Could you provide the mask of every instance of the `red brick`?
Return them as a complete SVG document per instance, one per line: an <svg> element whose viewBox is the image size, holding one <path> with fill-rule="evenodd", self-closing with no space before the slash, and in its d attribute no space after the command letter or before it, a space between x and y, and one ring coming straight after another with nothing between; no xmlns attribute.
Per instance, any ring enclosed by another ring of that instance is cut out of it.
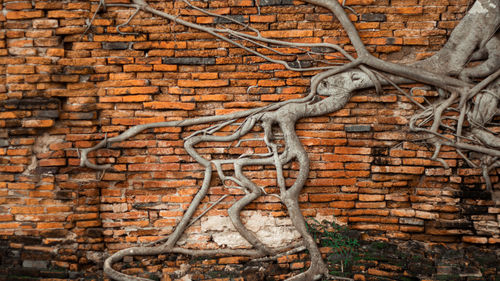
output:
<svg viewBox="0 0 500 281"><path fill-rule="evenodd" d="M128 167L129 171L157 171L174 170L178 170L180 166L180 164L176 163L173 163L169 164L129 164Z"/></svg>
<svg viewBox="0 0 500 281"><path fill-rule="evenodd" d="M484 237L472 236L464 236L463 238L462 236L462 241L467 243L480 244L484 244L488 243L488 238Z"/></svg>
<svg viewBox="0 0 500 281"><path fill-rule="evenodd" d="M371 148L357 147L335 147L335 149L334 150L336 154L351 154L349 155L358 154L371 154Z"/></svg>
<svg viewBox="0 0 500 281"><path fill-rule="evenodd" d="M411 209L392 209L391 212L391 216L404 217L414 217L416 213L415 210Z"/></svg>
<svg viewBox="0 0 500 281"><path fill-rule="evenodd" d="M159 71L176 72L178 70L178 66L176 65L158 64L157 65L153 65L153 70L155 71Z"/></svg>
<svg viewBox="0 0 500 281"><path fill-rule="evenodd" d="M4 8L10 10L19 10L28 9L32 9L32 3L28 2L6 2Z"/></svg>
<svg viewBox="0 0 500 281"><path fill-rule="evenodd" d="M88 14L90 14L86 11L64 10L49 10L47 16L49 18L66 18L64 19L73 18L87 18Z"/></svg>
<svg viewBox="0 0 500 281"><path fill-rule="evenodd" d="M11 221L15 218L14 217L13 215L6 214L8 215L0 215L0 222L6 222Z"/></svg>
<svg viewBox="0 0 500 281"><path fill-rule="evenodd" d="M13 119L17 118L17 114L14 112L0 112L0 119Z"/></svg>
<svg viewBox="0 0 500 281"><path fill-rule="evenodd" d="M28 206L30 207L24 206L22 207L18 206L14 206L12 207L11 208L11 214L40 214L44 213L44 208L42 207L36 207Z"/></svg>
<svg viewBox="0 0 500 281"><path fill-rule="evenodd" d="M429 39L427 38L422 37L418 37L416 38L404 38L404 45L429 45Z"/></svg>
<svg viewBox="0 0 500 281"><path fill-rule="evenodd" d="M383 201L385 196L384 195L372 194L359 194L359 200L362 201Z"/></svg>
<svg viewBox="0 0 500 281"><path fill-rule="evenodd" d="M244 257L223 257L225 258L220 258L218 261L219 264L238 264L244 261L248 260L248 258Z"/></svg>
<svg viewBox="0 0 500 281"><path fill-rule="evenodd" d="M33 120L23 120L23 124L22 125L23 127L32 128L44 128L51 127L55 124L54 120L50 119L41 119L39 120L35 119Z"/></svg>
<svg viewBox="0 0 500 281"><path fill-rule="evenodd" d="M16 65L14 66L8 66L7 69L7 73L12 74L34 74L35 72L35 67L31 65Z"/></svg>
<svg viewBox="0 0 500 281"><path fill-rule="evenodd" d="M159 109L173 109L188 110L192 110L195 108L195 104L193 103L170 102L169 102L148 102L144 103L144 108Z"/></svg>
<svg viewBox="0 0 500 281"><path fill-rule="evenodd" d="M64 223L56 222L47 222L43 223L38 223L37 225L37 229L63 229L64 227Z"/></svg>
<svg viewBox="0 0 500 281"><path fill-rule="evenodd" d="M20 182L22 183L8 183L8 185L7 185L9 189L35 189L35 184L31 183L24 183Z"/></svg>
<svg viewBox="0 0 500 281"><path fill-rule="evenodd" d="M179 80L178 82L178 86L181 87L195 87L193 88L200 87L221 87L230 85L228 80Z"/></svg>
<svg viewBox="0 0 500 281"><path fill-rule="evenodd" d="M310 194L309 197L309 201L312 202L328 202L340 200L342 201L355 200L358 198L358 194Z"/></svg>
<svg viewBox="0 0 500 281"><path fill-rule="evenodd" d="M66 164L66 159L62 158L57 158L55 159L42 159L39 161L39 165L42 166L65 166Z"/></svg>
<svg viewBox="0 0 500 281"><path fill-rule="evenodd" d="M276 20L276 15L251 15L250 17L250 21L253 22L257 22L261 23L268 22L275 22Z"/></svg>
<svg viewBox="0 0 500 281"><path fill-rule="evenodd" d="M395 8L395 13L400 14L410 14L408 15L422 14L423 12L423 8L421 7L415 6L417 7L399 7Z"/></svg>
<svg viewBox="0 0 500 281"><path fill-rule="evenodd" d="M13 11L7 12L6 17L9 20L19 20L24 19L39 18L43 16L44 12L40 10L36 10L34 11Z"/></svg>
<svg viewBox="0 0 500 281"><path fill-rule="evenodd" d="M311 30L283 30L279 31L265 31L261 32L262 37L275 38L302 38L309 37L313 36L313 31Z"/></svg>
<svg viewBox="0 0 500 281"><path fill-rule="evenodd" d="M22 172L24 171L24 167L21 165L0 165L0 172L10 172L17 173Z"/></svg>
<svg viewBox="0 0 500 281"><path fill-rule="evenodd" d="M0 223L0 229L17 229L22 225L19 223L15 222L11 222L9 223Z"/></svg>

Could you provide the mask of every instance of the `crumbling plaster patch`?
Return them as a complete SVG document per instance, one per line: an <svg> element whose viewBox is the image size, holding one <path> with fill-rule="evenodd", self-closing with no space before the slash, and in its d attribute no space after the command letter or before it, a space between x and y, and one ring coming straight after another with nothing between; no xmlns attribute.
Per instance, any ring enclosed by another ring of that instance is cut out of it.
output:
<svg viewBox="0 0 500 281"><path fill-rule="evenodd" d="M270 215L264 215L257 211L245 211L242 215L245 226L252 232L266 245L273 247L278 247L285 246L299 239L300 235L294 228L291 221L288 217L274 217ZM210 216L201 219L201 232L209 235L212 241L221 247L232 248L247 248L251 246L235 229L229 217L221 216ZM316 217L320 221L325 219L332 220L332 217Z"/></svg>

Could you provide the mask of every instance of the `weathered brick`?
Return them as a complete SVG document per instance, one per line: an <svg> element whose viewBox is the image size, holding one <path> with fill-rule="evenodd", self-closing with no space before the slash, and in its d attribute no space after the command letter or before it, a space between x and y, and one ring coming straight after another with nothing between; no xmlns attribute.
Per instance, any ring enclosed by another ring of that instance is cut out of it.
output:
<svg viewBox="0 0 500 281"><path fill-rule="evenodd" d="M30 206L13 206L10 211L12 215L13 214L40 214L44 213L44 208L42 207L36 206L38 207Z"/></svg>
<svg viewBox="0 0 500 281"><path fill-rule="evenodd" d="M221 87L230 85L228 80L217 79L219 80L179 80L178 82L178 86L182 87L186 87L190 88L193 87L197 88L202 87Z"/></svg>
<svg viewBox="0 0 500 281"><path fill-rule="evenodd" d="M36 10L32 11L13 11L7 12L6 17L9 20L19 20L24 19L39 18L43 16L44 14L44 12L40 10Z"/></svg>
<svg viewBox="0 0 500 281"><path fill-rule="evenodd" d="M484 237L470 236L464 236L462 239L463 242L477 244L484 244L488 243L488 238Z"/></svg>
<svg viewBox="0 0 500 281"><path fill-rule="evenodd" d="M12 74L31 74L35 73L35 67L31 65L13 65L7 67L7 73Z"/></svg>
<svg viewBox="0 0 500 281"><path fill-rule="evenodd" d="M144 103L144 108L159 109L173 109L188 110L192 110L195 108L195 104L193 103L170 102L169 102L148 102Z"/></svg>
<svg viewBox="0 0 500 281"><path fill-rule="evenodd" d="M386 21L386 17L385 14L375 13L371 13L367 14L362 14L361 16L361 20L371 22L382 22Z"/></svg>
<svg viewBox="0 0 500 281"><path fill-rule="evenodd" d="M55 124L54 120L50 119L34 119L32 120L23 120L22 126L24 127L31 128L42 128L51 127Z"/></svg>
<svg viewBox="0 0 500 281"><path fill-rule="evenodd" d="M59 26L58 21L59 20L51 19L34 19L32 23L34 29L35 28L39 29L46 28L56 28Z"/></svg>
<svg viewBox="0 0 500 281"><path fill-rule="evenodd" d="M211 58L189 57L166 57L162 58L162 64L185 65L212 65L216 62L215 58Z"/></svg>

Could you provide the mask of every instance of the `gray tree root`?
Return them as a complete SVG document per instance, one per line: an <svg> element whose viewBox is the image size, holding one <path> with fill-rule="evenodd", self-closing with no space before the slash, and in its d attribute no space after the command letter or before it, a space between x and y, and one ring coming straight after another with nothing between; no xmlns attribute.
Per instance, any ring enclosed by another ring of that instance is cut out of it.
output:
<svg viewBox="0 0 500 281"><path fill-rule="evenodd" d="M434 154L431 159L441 162L446 169L447 163L439 157L442 146L455 147L460 155L473 167L481 168L487 189L493 190L489 172L500 166L500 136L487 128L499 113L498 107L500 98L500 32L500 2L496 0L477 0L452 33L448 41L440 51L430 58L407 66L383 61L371 55L367 50L352 23L337 0L304 0L308 3L323 7L332 12L346 31L357 54L355 59L338 45L323 43L317 44L295 43L265 38L256 30L232 19L227 19L246 28L245 32L199 25L151 7L143 0L132 0L132 4L107 4L101 0L91 23L101 9L114 6L136 9L133 15L123 24L117 27L117 32L140 12L145 12L206 33L243 49L268 61L280 64L293 71L323 71L312 77L310 91L304 98L286 101L263 107L221 116L210 116L179 121L154 123L134 126L117 136L106 138L93 147L81 150L80 166L101 170L113 168L110 164L101 165L92 163L88 158L91 153L112 143L123 141L151 128L166 127L179 127L216 123L212 127L199 131L185 139L185 148L188 154L206 169L202 185L172 234L166 239L147 246L129 248L116 252L105 261L104 270L109 277L118 280L148 280L123 274L113 269L112 265L126 256L177 253L192 255L243 255L257 257L275 256L293 249L289 247L273 248L266 245L242 223L240 212L265 192L243 173L245 166L273 165L277 172L277 184L280 191L279 198L286 208L294 226L301 235L303 248L309 251L312 265L305 271L287 280L317 280L323 277L346 280L351 279L329 276L327 267L313 238L307 231L305 220L299 207L298 197L309 175L309 158L295 131L295 124L300 119L328 114L343 108L356 91L375 87L379 93L384 85L392 85L416 104L422 110L411 118L409 126L412 131L425 133L428 137L426 141L434 146ZM255 248L246 250L192 250L175 247L181 236L194 221L193 216L201 201L207 195L214 167L224 186L229 181L246 194L227 210L235 229ZM244 155L239 159L209 160L204 158L196 151L196 145L205 142L229 142L238 140L259 126L264 130L262 139L267 145L269 153L264 155ZM294 47L310 54L313 47L320 47L338 51L350 62L346 64L304 68L291 66L285 61L272 58L240 43L241 40L285 56L270 45ZM441 94L438 100L425 106L414 100L412 96L396 86L403 83L420 83L431 86ZM300 169L291 187L286 187L282 166L296 160ZM245 119L232 134L225 136L213 134L240 119ZM284 148L280 153L272 127L279 127L283 135ZM234 176L225 176L222 164L233 164ZM195 6L187 0L182 0L190 7L211 16L222 17ZM473 151L479 154L479 158L469 160L464 151ZM446 115L451 112L458 112L458 116L449 123ZM475 66L468 67L468 62L480 60ZM90 30L90 24L85 32Z"/></svg>

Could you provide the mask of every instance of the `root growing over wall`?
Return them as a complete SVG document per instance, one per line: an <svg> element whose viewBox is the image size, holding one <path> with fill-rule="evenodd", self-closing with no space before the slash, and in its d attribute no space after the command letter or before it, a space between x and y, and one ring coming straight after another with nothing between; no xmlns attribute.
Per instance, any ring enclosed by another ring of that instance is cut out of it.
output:
<svg viewBox="0 0 500 281"><path fill-rule="evenodd" d="M487 128L497 114L500 97L500 34L498 30L500 23L500 4L498 0L477 0L453 32L444 47L432 57L409 65L401 65L380 60L368 52L341 4L335 0L304 0L308 3L323 7L331 11L340 22L347 33L356 51L356 57L352 56L339 46L326 43L311 44L286 42L262 37L258 31L230 18L213 14L192 4L187 0L183 0L188 6L210 16L220 17L242 26L244 32L195 24L154 8L143 0L133 0L131 4L107 4L102 0L91 22L102 9L115 6L136 9L129 20L117 27L117 31L139 13L148 13L209 34L222 41L228 42L268 61L281 64L292 71L320 71L311 79L310 92L302 98L273 104L263 107L225 115L196 118L179 121L154 123L135 126L117 136L106 138L93 147L81 150L81 166L101 170L111 169L112 165L96 165L89 160L89 154L110 144L123 141L151 128L166 127L180 127L204 124L214 125L199 131L184 140L184 148L205 170L203 184L173 232L166 239L143 246L124 249L112 255L105 261L104 268L107 275L116 280L149 280L123 274L113 269L112 265L126 256L177 253L197 256L218 255L244 255L254 257L278 256L289 251L308 249L312 263L308 270L287 280L316 280L328 276L328 270L314 239L307 231L305 221L298 204L298 197L308 177L309 171L309 158L295 131L295 124L302 118L325 115L343 108L355 92L362 89L376 88L379 93L384 85L392 85L419 107L420 111L411 118L409 126L412 131L421 132L427 142L435 148L432 160L440 161L446 169L447 163L439 157L442 146L453 146L470 166L482 169L487 189L493 189L488 173L500 166L500 136ZM244 191L245 195L227 210L235 229L253 246L253 250L192 250L178 247L177 243L188 226L198 219L193 217L202 199L206 196L213 174L217 174L224 185ZM260 241L242 222L240 213L246 206L266 192L243 173L245 166L265 165L274 166L277 172L277 184L280 190L279 199L286 207L293 224L302 237L301 244L280 248L271 248ZM285 46L299 49L311 55L313 46L340 52L350 63L318 67L294 67L285 61L272 58L240 43L242 41L279 53L273 46ZM196 146L203 142L225 142L236 141L256 129L263 130L262 140L267 145L268 154L244 155L238 159L208 160L198 153ZM434 102L421 103L397 86L404 83L422 83L439 92L439 99ZM293 184L286 187L283 166L292 162L298 163L298 173ZM240 126L229 135L218 134L222 128L236 124ZM233 165L234 176L225 175L221 165ZM473 67L467 67L469 62L475 60L481 61ZM474 152L476 158L470 158L467 152Z"/></svg>

